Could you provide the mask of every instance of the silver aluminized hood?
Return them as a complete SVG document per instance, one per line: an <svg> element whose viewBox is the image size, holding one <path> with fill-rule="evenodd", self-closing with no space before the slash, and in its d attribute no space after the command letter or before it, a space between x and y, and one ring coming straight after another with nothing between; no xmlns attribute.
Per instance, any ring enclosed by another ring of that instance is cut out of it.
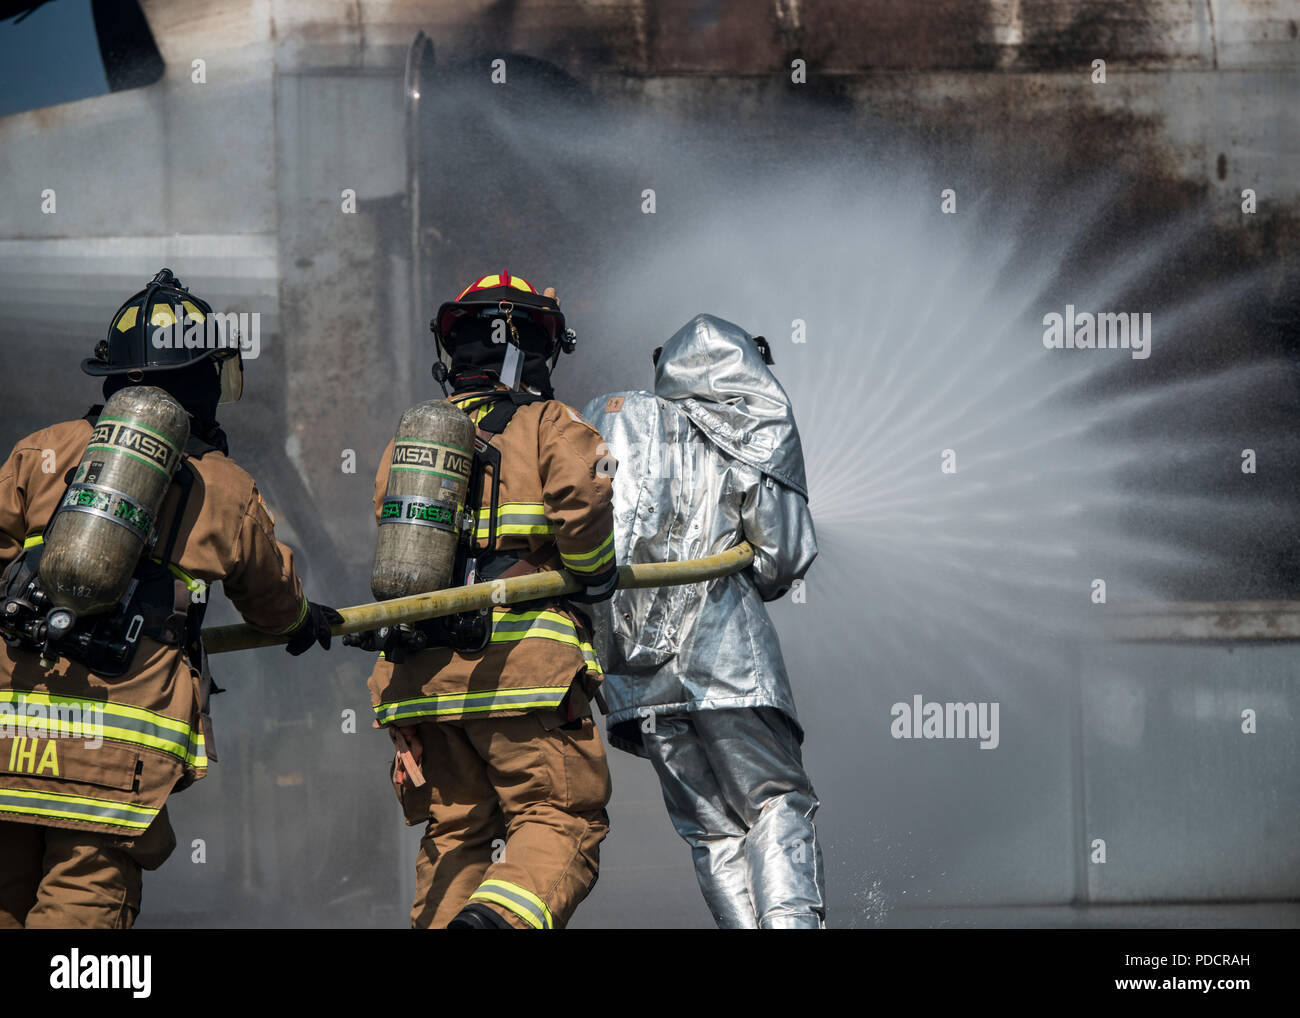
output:
<svg viewBox="0 0 1300 1018"><path fill-rule="evenodd" d="M801 445L789 398L761 356L750 335L739 326L709 314L701 314L694 317L664 345L656 368L654 394L675 402L714 444L727 454L750 465L808 497Z"/></svg>

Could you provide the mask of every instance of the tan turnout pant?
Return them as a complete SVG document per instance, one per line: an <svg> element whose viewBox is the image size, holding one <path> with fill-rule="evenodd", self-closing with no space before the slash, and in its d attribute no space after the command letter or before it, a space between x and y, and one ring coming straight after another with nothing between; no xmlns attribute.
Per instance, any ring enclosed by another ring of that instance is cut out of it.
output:
<svg viewBox="0 0 1300 1018"><path fill-rule="evenodd" d="M126 929L132 926L139 912L142 895L142 868L154 869L166 859L176 843L164 809L152 826L139 838L129 842L104 834L0 820L0 929Z"/></svg>
<svg viewBox="0 0 1300 1018"><path fill-rule="evenodd" d="M421 767L427 783L421 788L403 787L398 792L408 823L427 822L417 862L417 891L411 915L412 928L443 928L470 901L486 905L519 929L563 928L597 880L599 844L608 832L609 773L600 734L590 717L564 725L561 715L552 710L502 718L471 718L417 725L423 752Z"/></svg>

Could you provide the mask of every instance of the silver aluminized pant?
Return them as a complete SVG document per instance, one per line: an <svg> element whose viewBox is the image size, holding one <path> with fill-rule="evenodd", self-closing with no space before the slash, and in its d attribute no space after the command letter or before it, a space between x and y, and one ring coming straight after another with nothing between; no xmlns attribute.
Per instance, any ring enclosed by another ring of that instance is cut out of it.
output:
<svg viewBox="0 0 1300 1018"><path fill-rule="evenodd" d="M655 715L654 731L641 734L659 778L667 809L676 830L691 847L699 886L719 928L822 928L825 912L824 872L813 817L820 804L803 767L799 743L784 713L772 707L707 710L677 715Z"/></svg>

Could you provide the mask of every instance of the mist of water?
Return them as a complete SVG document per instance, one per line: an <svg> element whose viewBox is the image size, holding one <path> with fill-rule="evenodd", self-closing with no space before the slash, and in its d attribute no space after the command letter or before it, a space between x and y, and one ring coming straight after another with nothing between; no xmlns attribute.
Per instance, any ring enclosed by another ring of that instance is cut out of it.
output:
<svg viewBox="0 0 1300 1018"><path fill-rule="evenodd" d="M823 826L839 915L857 923L880 923L898 904L1068 900L1078 760L1070 755L1074 683L1108 613L1151 599L1231 597L1260 578L1241 545L1295 533L1295 500L1277 497L1292 485L1241 472L1243 448L1266 449L1274 470L1300 450L1285 419L1263 408L1295 404L1295 365L1263 343L1222 359L1206 353L1264 298L1265 275L1229 264L1181 275L1175 266L1213 234L1201 207L1170 208L1141 226L1115 222L1114 210L1130 204L1134 181L1100 171L1085 186L1027 168L1015 152L966 171L862 126L858 134L793 153L779 127L691 126L622 116L613 125L547 121L584 171L580 188L565 161L534 185L572 220L616 224L585 231L591 250L560 258L525 241L505 248L516 264L536 259L586 289L567 294L583 355L556 374L560 395L578 404L602 391L651 386L650 352L697 311L721 315L773 340L776 373L792 397L803 438L820 556L807 578L806 601L774 606L808 739L809 766L826 802ZM889 737L892 704L924 700L998 702L1005 736L1001 754L944 744L924 757ZM1150 312L1153 325L1148 359L1122 349L1047 349L1043 317L1069 304L1081 312ZM1157 652L1123 688L1137 690L1178 670ZM521 160L537 140L525 131L503 132ZM644 187L656 190L653 216L637 208ZM940 212L945 187L956 192L957 214Z"/></svg>

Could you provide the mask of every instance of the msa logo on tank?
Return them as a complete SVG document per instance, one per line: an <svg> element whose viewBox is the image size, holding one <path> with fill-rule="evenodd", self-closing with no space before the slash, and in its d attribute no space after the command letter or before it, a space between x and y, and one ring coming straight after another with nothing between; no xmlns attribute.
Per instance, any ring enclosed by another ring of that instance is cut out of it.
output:
<svg viewBox="0 0 1300 1018"><path fill-rule="evenodd" d="M370 589L378 601L446 587L451 580L458 547L467 519L464 512L474 454L475 428L467 415L447 402L430 400L404 411L396 429L387 485L380 510L379 528Z"/></svg>
<svg viewBox="0 0 1300 1018"><path fill-rule="evenodd" d="M170 476L179 457L179 450L164 438L120 419L101 417L95 427L87 449L100 448L123 451L151 464Z"/></svg>
<svg viewBox="0 0 1300 1018"><path fill-rule="evenodd" d="M101 515L125 526L146 541L155 523L153 515L145 505L110 486L101 483L101 476L105 471L105 458L83 458L59 508ZM118 418L102 416L94 427L86 452L99 451L126 455L152 468L169 480L179 461L180 451L177 445L133 422Z"/></svg>
<svg viewBox="0 0 1300 1018"><path fill-rule="evenodd" d="M53 628L44 625L48 605L29 611L23 629L49 659L63 654L58 645L74 649L83 645L87 630L77 630L77 617L110 611L127 596L137 564L161 508L189 435L189 416L181 404L163 390L147 386L129 386L112 394L91 431L91 437L67 490L46 529L38 569L39 585L46 601L66 611L57 616L61 624Z"/></svg>
<svg viewBox="0 0 1300 1018"><path fill-rule="evenodd" d="M121 493L99 485L99 480L104 466L103 461L92 461L79 466L61 504L61 508L83 511L90 510L108 517L129 527L145 539L153 528L154 519L146 508Z"/></svg>
<svg viewBox="0 0 1300 1018"><path fill-rule="evenodd" d="M83 954L76 948L72 948L68 954L56 954L50 960L50 985L52 989L91 990L131 990L133 997L139 999L148 998L151 993L151 955L109 955Z"/></svg>
<svg viewBox="0 0 1300 1018"><path fill-rule="evenodd" d="M447 499L431 498L427 496L390 494L386 496L381 509L381 522L404 522L430 525L450 531L455 529L460 494L468 480L473 459L463 451L440 443L406 438L395 441L390 470L416 472L440 479L439 487Z"/></svg>
<svg viewBox="0 0 1300 1018"><path fill-rule="evenodd" d="M454 529L456 512L453 503L434 501L425 501L416 497L386 497L381 510L381 522L398 521L433 524L449 530Z"/></svg>
<svg viewBox="0 0 1300 1018"><path fill-rule="evenodd" d="M439 443L406 439L399 439L394 446L391 469L418 469L428 471L462 483L468 480L473 457L461 451Z"/></svg>

